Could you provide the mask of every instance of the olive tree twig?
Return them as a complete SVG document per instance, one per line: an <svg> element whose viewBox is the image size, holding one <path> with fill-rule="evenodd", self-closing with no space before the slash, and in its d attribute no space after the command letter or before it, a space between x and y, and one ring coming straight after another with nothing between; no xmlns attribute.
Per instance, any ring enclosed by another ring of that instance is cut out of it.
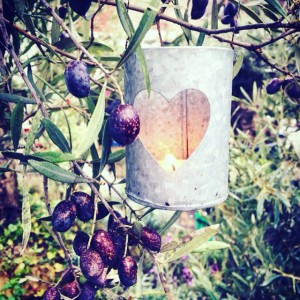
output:
<svg viewBox="0 0 300 300"><path fill-rule="evenodd" d="M287 23L283 23L283 17L277 21L266 23L261 23L245 25L240 26L220 29L210 29L192 24L188 22L169 16L165 14L159 14L156 16L156 20L161 19L181 26L196 32L202 32L208 35L225 33L232 32L236 30L241 31L245 31L253 29L264 29L271 28L269 29L292 28L300 28L300 21L295 21ZM146 9L132 4L125 4L126 8L137 12L144 13ZM116 2L113 0L100 0L101 3L112 6L116 6Z"/></svg>
<svg viewBox="0 0 300 300"><path fill-rule="evenodd" d="M36 102L44 117L48 117L48 114L43 104L43 103L38 96L35 90L27 76L17 55L10 41L9 37L5 24L3 12L3 4L2 0L0 0L0 32L2 33L4 45L7 50L12 57L22 78L29 90L31 94Z"/></svg>
<svg viewBox="0 0 300 300"><path fill-rule="evenodd" d="M40 0L50 13L57 22L68 35L74 43L75 44L77 49L81 51L102 71L105 76L105 77L110 78L113 83L116 87L120 96L121 103L125 102L124 101L123 98L123 94L119 85L117 81L114 76L112 76L110 72L100 63L95 59L93 55L90 54L88 50L85 49L81 43L77 41L77 40L69 29L63 21L54 10L46 1L47 0Z"/></svg>
<svg viewBox="0 0 300 300"><path fill-rule="evenodd" d="M175 299L171 290L167 282L164 272L163 272L161 264L157 261L155 255L148 251L152 257L156 265L159 277L163 288L166 296L167 300L173 300Z"/></svg>
<svg viewBox="0 0 300 300"><path fill-rule="evenodd" d="M100 176L105 182L108 186L108 187L112 189L122 201L130 210L138 220L142 219L137 215L135 211L130 205L127 200L127 198L123 197L121 194L114 185L107 180L103 175L100 175Z"/></svg>

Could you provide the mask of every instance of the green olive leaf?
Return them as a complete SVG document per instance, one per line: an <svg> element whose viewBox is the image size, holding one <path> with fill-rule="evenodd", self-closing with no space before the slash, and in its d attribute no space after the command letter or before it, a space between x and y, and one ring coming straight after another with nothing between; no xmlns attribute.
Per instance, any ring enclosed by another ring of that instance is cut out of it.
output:
<svg viewBox="0 0 300 300"><path fill-rule="evenodd" d="M85 129L84 135L81 140L81 142L78 148L78 152L76 156L79 157L83 155L91 146L96 140L101 129L104 120L105 108L105 94L107 83L106 79L99 96L97 103L89 123L86 130Z"/></svg>
<svg viewBox="0 0 300 300"><path fill-rule="evenodd" d="M17 150L19 143L19 142L21 135L22 126L24 114L24 104L21 102L19 102L15 107L12 113L10 121L10 128L13 142L14 150Z"/></svg>
<svg viewBox="0 0 300 300"><path fill-rule="evenodd" d="M172 244L177 247L173 250L175 250L170 256L165 259L162 263L169 263L179 258L192 252L208 241L209 239L218 233L219 226L217 223L216 225L208 226L201 229L193 232L187 235L183 238L178 241L174 241L177 242L177 245L174 243Z"/></svg>
<svg viewBox="0 0 300 300"><path fill-rule="evenodd" d="M44 118L41 122L46 130L49 136L49 137L52 141L61 151L66 153L71 151L68 142L61 131L59 129L50 119Z"/></svg>
<svg viewBox="0 0 300 300"><path fill-rule="evenodd" d="M54 164L49 162L43 161L28 160L29 165L39 173L55 181L58 181L64 183L71 183L69 184L78 183L84 183L88 182L88 180L62 168Z"/></svg>

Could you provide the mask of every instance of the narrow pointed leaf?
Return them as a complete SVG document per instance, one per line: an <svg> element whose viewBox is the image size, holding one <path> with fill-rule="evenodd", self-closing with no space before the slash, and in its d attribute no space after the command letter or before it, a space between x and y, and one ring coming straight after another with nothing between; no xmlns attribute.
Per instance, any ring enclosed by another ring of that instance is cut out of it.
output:
<svg viewBox="0 0 300 300"><path fill-rule="evenodd" d="M198 38L196 45L197 46L202 46L206 35L204 32L200 32ZM203 25L203 27L207 28L208 26L208 22L207 19Z"/></svg>
<svg viewBox="0 0 300 300"><path fill-rule="evenodd" d="M300 73L300 46L295 46L295 57L296 65L297 69L299 75Z"/></svg>
<svg viewBox="0 0 300 300"><path fill-rule="evenodd" d="M73 154L69 153L64 153L58 152L51 151L47 152L37 152L30 156L33 158L36 158L47 161L53 163L59 163L63 162L72 161L76 159L76 158Z"/></svg>
<svg viewBox="0 0 300 300"><path fill-rule="evenodd" d="M23 14L25 9L25 0L13 0L15 9L16 9L18 15L21 19L23 18Z"/></svg>
<svg viewBox="0 0 300 300"><path fill-rule="evenodd" d="M234 0L231 1L236 5L239 5L240 9L242 10L250 17L255 21L258 23L264 23L259 17L258 15L251 10L246 6L242 4L238 1ZM266 28L265 30L269 31L270 30Z"/></svg>
<svg viewBox="0 0 300 300"><path fill-rule="evenodd" d="M267 2L273 10L273 12L277 12L279 14L283 17L285 18L286 16L286 14L279 2L278 0L265 0L265 2Z"/></svg>
<svg viewBox="0 0 300 300"><path fill-rule="evenodd" d="M21 102L19 102L15 107L12 113L10 122L10 126L12 138L13 142L14 150L17 150L18 147L21 134L23 120L24 114L24 104Z"/></svg>
<svg viewBox="0 0 300 300"><path fill-rule="evenodd" d="M233 67L233 72L232 79L234 79L236 77L240 70L243 64L244 55L242 53L237 59Z"/></svg>
<svg viewBox="0 0 300 300"><path fill-rule="evenodd" d="M25 155L21 153L12 151L2 151L1 154L6 157L13 159L17 159L24 163L27 163L28 159L34 159L34 156L32 155Z"/></svg>
<svg viewBox="0 0 300 300"><path fill-rule="evenodd" d="M179 7L175 7L174 10L175 14L178 19L182 21L186 21L182 15L181 11ZM192 38L191 31L188 29L182 26L181 27L181 28L185 36L188 40L191 40ZM177 6L179 5L178 0L174 0L174 5Z"/></svg>
<svg viewBox="0 0 300 300"><path fill-rule="evenodd" d="M119 150L118 150L112 153L111 152L108 159L108 163L112 164L118 162L124 158L125 156L125 150L123 149Z"/></svg>
<svg viewBox="0 0 300 300"><path fill-rule="evenodd" d="M10 102L13 103L17 103L22 102L24 104L31 104L33 105L37 103L34 100L24 97L16 95L9 94L5 93L0 93L0 101L8 103Z"/></svg>
<svg viewBox="0 0 300 300"><path fill-rule="evenodd" d="M21 256L24 252L26 248L27 244L29 240L31 229L31 217L30 204L30 200L27 188L25 184L25 174L23 177L23 190L22 209L22 226L23 232L22 243L22 247L20 252Z"/></svg>
<svg viewBox="0 0 300 300"><path fill-rule="evenodd" d="M138 27L133 36L130 42L121 59L117 65L116 68L120 67L130 56L135 51L142 41L148 31L153 24L154 21L157 13L157 11L152 8L148 7L143 15ZM156 8L158 5L158 0L153 0L150 5Z"/></svg>
<svg viewBox="0 0 300 300"><path fill-rule="evenodd" d="M147 65L142 49L140 45L136 50L136 54L138 59L140 63L141 69L143 74L144 80L146 86L147 94L148 92L148 97L150 96L151 88L151 86L149 74Z"/></svg>
<svg viewBox="0 0 300 300"><path fill-rule="evenodd" d="M85 153L96 140L101 129L103 123L105 111L105 93L107 84L106 80L99 95L97 103L84 135L81 142L80 146L78 147L79 153L78 157Z"/></svg>
<svg viewBox="0 0 300 300"><path fill-rule="evenodd" d="M27 69L27 74L28 78L32 85L34 89L41 99L41 100L45 102L46 100L45 96L44 95L39 89L33 79L32 73L32 69L30 64L28 64Z"/></svg>
<svg viewBox="0 0 300 300"><path fill-rule="evenodd" d="M66 153L71 151L69 146L68 142L61 131L59 129L50 119L45 118L41 121L48 134L48 135L51 140L61 151Z"/></svg>
<svg viewBox="0 0 300 300"><path fill-rule="evenodd" d="M226 243L218 241L209 241L203 244L194 251L192 252L205 252L217 250L225 249L230 247L230 245Z"/></svg>
<svg viewBox="0 0 300 300"><path fill-rule="evenodd" d="M37 78L42 82L57 95L63 100L65 100L64 96L52 85L43 78L38 75L39 74L34 74L36 78Z"/></svg>
<svg viewBox="0 0 300 300"><path fill-rule="evenodd" d="M36 34L35 30L35 26L30 15L28 14L23 14L23 19L25 23L26 26L26 30L30 32L31 34L35 36Z"/></svg>
<svg viewBox="0 0 300 300"><path fill-rule="evenodd" d="M27 136L27 139L25 147L25 155L28 155L30 152L32 146L35 140L36 132L38 132L38 127L39 129L41 118L42 120L42 115L40 110L39 110L34 117L32 121L30 130Z"/></svg>
<svg viewBox="0 0 300 300"><path fill-rule="evenodd" d="M261 287L265 287L269 285L275 280L283 276L281 275L272 275L274 274L267 276L266 277L264 280L260 285Z"/></svg>
<svg viewBox="0 0 300 300"><path fill-rule="evenodd" d="M181 239L181 243L172 255L167 258L164 263L169 263L181 257L190 253L206 242L212 237L217 234L219 225L213 225L201 229L190 234Z"/></svg>
<svg viewBox="0 0 300 300"><path fill-rule="evenodd" d="M107 163L112 164L118 162L124 158L126 154L124 149L120 149L112 153L110 153L108 158ZM97 164L101 163L101 159L97 158L94 154L93 158L96 157L89 163L93 164ZM95 175L96 176L98 173Z"/></svg>
<svg viewBox="0 0 300 300"><path fill-rule="evenodd" d="M124 30L129 37L131 37L134 33L134 29L131 21L126 8L123 0L116 0L117 14L118 12L119 19Z"/></svg>
<svg viewBox="0 0 300 300"><path fill-rule="evenodd" d="M53 18L52 22L51 33L51 43L53 44L59 41L60 31L60 26L58 22ZM56 7L55 12L58 13L58 9Z"/></svg>
<svg viewBox="0 0 300 300"><path fill-rule="evenodd" d="M92 144L90 148L90 153L93 160L92 163L92 177L95 178L97 177L100 172L100 169L101 159L99 159L99 157L97 149L95 145L96 144ZM99 183L95 183L95 185L98 190L100 186Z"/></svg>
<svg viewBox="0 0 300 300"><path fill-rule="evenodd" d="M211 29L218 29L218 4L216 0L213 0L212 6L211 23Z"/></svg>
<svg viewBox="0 0 300 300"><path fill-rule="evenodd" d="M84 183L88 182L88 180L62 168L54 164L49 162L43 161L28 160L29 165L39 173L55 181L58 181L64 183Z"/></svg>
<svg viewBox="0 0 300 300"><path fill-rule="evenodd" d="M123 0L116 0L117 11L118 13L119 19L124 30L130 39L134 34L135 30L131 21L124 3ZM150 84L150 80L147 66L146 62L141 46L138 46L136 50L136 54L140 64L144 79L148 95L149 97L150 95L150 89L151 91Z"/></svg>
<svg viewBox="0 0 300 300"><path fill-rule="evenodd" d="M103 170L108 161L109 155L111 151L111 146L112 140L109 129L109 119L105 121L104 128L102 140L102 148L101 161L100 168L100 172L101 174Z"/></svg>
<svg viewBox="0 0 300 300"><path fill-rule="evenodd" d="M164 235L167 231L179 218L182 212L183 211L176 211L169 220L159 232L160 235Z"/></svg>

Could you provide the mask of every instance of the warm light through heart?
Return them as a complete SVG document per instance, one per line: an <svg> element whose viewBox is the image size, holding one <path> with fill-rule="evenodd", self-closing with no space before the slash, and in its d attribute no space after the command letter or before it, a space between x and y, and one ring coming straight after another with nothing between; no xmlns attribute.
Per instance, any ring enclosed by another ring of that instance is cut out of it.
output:
<svg viewBox="0 0 300 300"><path fill-rule="evenodd" d="M170 154L166 154L164 160L159 160L158 162L162 168L163 168L168 172L172 172L176 170L183 164L185 160L180 160L175 158L174 155Z"/></svg>

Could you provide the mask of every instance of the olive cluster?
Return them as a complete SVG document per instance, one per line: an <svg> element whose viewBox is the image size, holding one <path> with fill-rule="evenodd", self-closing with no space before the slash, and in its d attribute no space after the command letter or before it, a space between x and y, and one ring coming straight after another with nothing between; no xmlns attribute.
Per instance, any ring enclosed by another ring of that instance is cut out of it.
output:
<svg viewBox="0 0 300 300"><path fill-rule="evenodd" d="M230 2L228 2L224 7L224 14L221 20L222 24L229 24L231 28L232 27L236 27L237 26L237 22L235 18L235 17L237 13L237 9L236 5Z"/></svg>
<svg viewBox="0 0 300 300"><path fill-rule="evenodd" d="M156 231L146 227L142 227L138 235L133 229L133 225L128 221L126 217L122 217L120 213L114 210L114 216L109 214L109 212L102 202L97 204L96 220L102 219L109 215L107 226L107 230L96 230L90 240L89 234L82 231L78 231L73 241L73 247L74 251L80 258L80 270L86 281L81 287L72 272L62 278L59 283L59 287L52 287L47 290L44 295L44 300L53 300L60 299L60 294L73 298L85 300L94 299L97 289L102 288L108 284L107 275L111 269L116 269L121 283L125 288L134 285L137 280L137 264L134 258L129 254L132 246L140 245L151 252L159 252L161 247L161 237ZM72 194L69 200L64 200L57 204L53 212L51 220L53 228L59 232L65 232L70 229L77 217L81 221L86 222L94 218L94 201L86 192L78 191Z"/></svg>
<svg viewBox="0 0 300 300"><path fill-rule="evenodd" d="M266 92L269 94L274 94L276 93L282 88L285 92L287 96L298 101L299 101L300 97L300 83L299 83L292 78L288 78L284 79L280 78L272 78L274 79L270 80L266 87Z"/></svg>

